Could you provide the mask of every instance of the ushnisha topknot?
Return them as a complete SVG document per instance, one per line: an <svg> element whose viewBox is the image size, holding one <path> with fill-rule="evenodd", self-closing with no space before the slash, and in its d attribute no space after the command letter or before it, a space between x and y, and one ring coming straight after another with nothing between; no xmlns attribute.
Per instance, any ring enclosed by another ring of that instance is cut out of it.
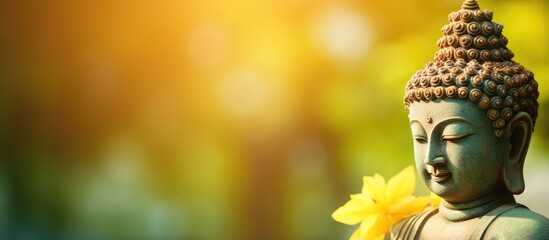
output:
<svg viewBox="0 0 549 240"><path fill-rule="evenodd" d="M407 110L414 101L428 101L436 99L453 98L467 99L475 103L478 107L486 112L488 118L492 121L496 136L501 137L505 134L503 129L516 113L523 111L529 114L534 124L538 113L538 85L532 73L519 64L511 60L515 56L506 46L509 40L502 35L503 25L492 22L493 13L489 10L481 10L476 0L465 0L460 10L449 15L449 23L442 28L443 36L438 40L437 44L441 49L436 53L433 61L427 63L425 68L416 72L408 82L406 86L404 101Z"/></svg>

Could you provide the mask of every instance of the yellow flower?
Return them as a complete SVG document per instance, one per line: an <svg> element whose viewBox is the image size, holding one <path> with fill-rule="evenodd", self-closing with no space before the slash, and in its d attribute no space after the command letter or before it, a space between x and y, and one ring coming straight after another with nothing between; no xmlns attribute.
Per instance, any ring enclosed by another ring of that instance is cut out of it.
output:
<svg viewBox="0 0 549 240"><path fill-rule="evenodd" d="M350 240L377 239L382 239L391 226L404 218L421 211L429 207L430 197L421 197L417 198L412 196L415 186L415 176L413 166L409 166L393 177L386 183L384 178L380 175L376 174L372 177L368 176L363 178L363 187L361 193L351 195L351 199L343 206L337 209L332 215L335 220L342 223L352 225L361 223L359 228L352 235Z"/></svg>
<svg viewBox="0 0 549 240"><path fill-rule="evenodd" d="M441 200L441 198L435 194L431 192L431 193L428 200L428 208L432 209L434 208L438 208L440 204Z"/></svg>

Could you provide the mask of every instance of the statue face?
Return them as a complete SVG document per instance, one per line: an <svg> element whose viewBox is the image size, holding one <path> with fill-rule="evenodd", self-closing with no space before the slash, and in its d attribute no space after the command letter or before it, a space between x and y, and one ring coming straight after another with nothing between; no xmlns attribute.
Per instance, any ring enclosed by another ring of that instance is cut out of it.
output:
<svg viewBox="0 0 549 240"><path fill-rule="evenodd" d="M496 137L492 123L487 117L485 112L478 108L475 104L468 100L456 99L445 99L426 102L415 102L410 105L409 112L410 124L414 141L414 147L416 167L419 174L423 179L430 190L449 202L467 202L491 193L503 187L502 178L502 167L504 156L509 153L510 145L504 141L505 137L500 138Z"/></svg>

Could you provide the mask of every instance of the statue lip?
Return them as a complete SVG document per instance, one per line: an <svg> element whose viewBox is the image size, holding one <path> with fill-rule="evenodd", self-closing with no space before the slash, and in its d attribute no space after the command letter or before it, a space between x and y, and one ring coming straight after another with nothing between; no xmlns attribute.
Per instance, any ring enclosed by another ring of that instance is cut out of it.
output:
<svg viewBox="0 0 549 240"><path fill-rule="evenodd" d="M447 181L450 177L452 175L448 172L438 172L438 170L436 174L431 174L431 177L435 182L440 183Z"/></svg>
<svg viewBox="0 0 549 240"><path fill-rule="evenodd" d="M446 181L450 178L451 174L450 172L446 171L439 171L441 170L434 168L436 169L432 169L432 171L428 171L431 176L431 179L438 183L441 183Z"/></svg>

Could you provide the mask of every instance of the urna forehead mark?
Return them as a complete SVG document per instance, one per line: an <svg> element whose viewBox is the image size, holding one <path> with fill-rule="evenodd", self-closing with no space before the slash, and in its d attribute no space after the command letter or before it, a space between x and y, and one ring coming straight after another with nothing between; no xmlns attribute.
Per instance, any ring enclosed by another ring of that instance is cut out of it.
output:
<svg viewBox="0 0 549 240"><path fill-rule="evenodd" d="M428 113L426 117L425 116L425 120L428 124L432 124L433 123L433 119L432 118Z"/></svg>

